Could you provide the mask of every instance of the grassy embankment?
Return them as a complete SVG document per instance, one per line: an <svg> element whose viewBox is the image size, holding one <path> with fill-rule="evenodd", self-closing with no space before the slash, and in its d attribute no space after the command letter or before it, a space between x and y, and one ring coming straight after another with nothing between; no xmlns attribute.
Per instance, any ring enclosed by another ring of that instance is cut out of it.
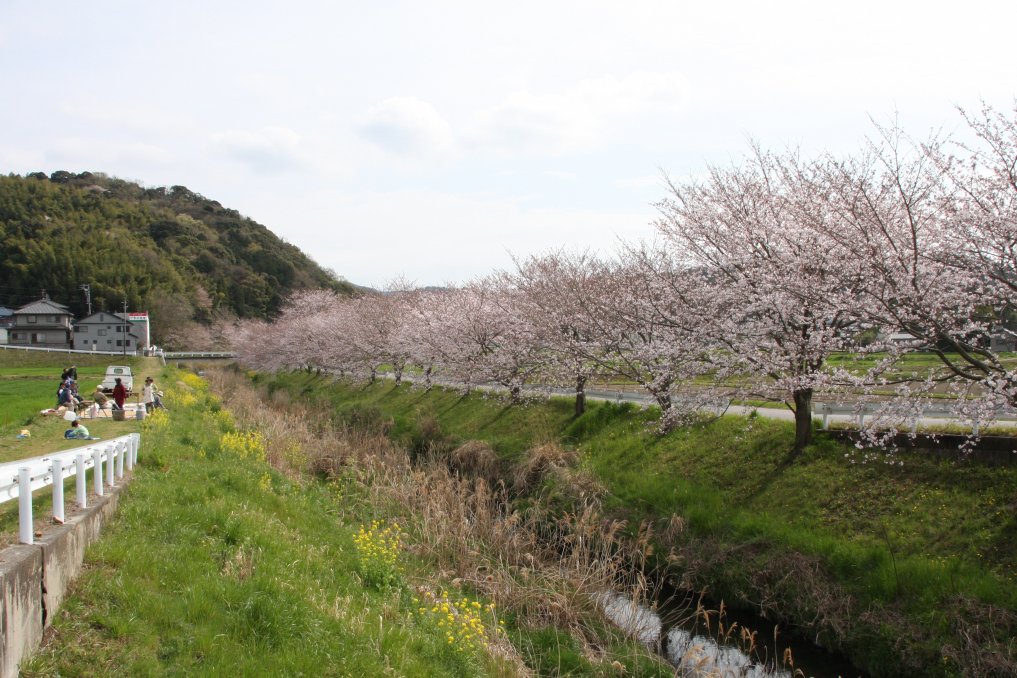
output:
<svg viewBox="0 0 1017 678"><path fill-rule="evenodd" d="M413 529L399 529L391 520L372 530L372 522L390 515L369 491L380 470L372 467L360 481L351 460L344 461L347 475L327 483L299 472L319 435L270 440L249 423L266 416L256 410L241 424L195 376L164 368L154 375L166 389L169 412L126 425L143 429L140 463L122 501L118 518L88 551L87 566L58 615L44 645L21 673L26 676L75 675L380 675L435 676L588 675L670 676L670 672L630 643L604 644L602 658L587 658L568 634L548 625L536 629L518 624L511 613L499 615L489 602L427 570ZM60 433L33 426L33 441L56 443ZM38 498L36 511L45 511L46 499ZM455 614L455 628L446 623L447 614ZM509 623L498 633L498 616Z"/></svg>
<svg viewBox="0 0 1017 678"><path fill-rule="evenodd" d="M685 527L680 536L658 540L658 563L670 558L673 577L693 586L708 586L714 596L793 622L828 646L838 647L875 675L1006 675L1015 668L1017 616L1017 466L989 467L965 460L947 461L920 455L897 456L891 464L878 457L862 464L863 453L822 438L789 464L793 433L788 423L731 417L659 437L647 425L652 416L630 406L598 403L576 420L566 399L512 408L495 399L437 391L427 393L382 382L370 387L332 385L331 379L300 373L258 379L304 403L318 403L340 422L381 426L394 438L419 452L432 445L447 451L466 438L487 441L505 461L519 460L534 444L556 440L579 451L580 463L608 487L608 504L620 517Z"/></svg>

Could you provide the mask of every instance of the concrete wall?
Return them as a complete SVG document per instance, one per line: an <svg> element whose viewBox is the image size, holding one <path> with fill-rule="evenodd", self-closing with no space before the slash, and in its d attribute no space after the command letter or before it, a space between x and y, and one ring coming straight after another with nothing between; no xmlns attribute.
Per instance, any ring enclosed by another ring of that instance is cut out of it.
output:
<svg viewBox="0 0 1017 678"><path fill-rule="evenodd" d="M110 521L118 505L120 492L126 486L122 483L109 489L104 497L89 497L90 507L69 516L65 524L48 530L32 545L16 545L0 551L0 591L3 608L0 617L0 678L17 677L20 664L41 644L44 629L50 625L71 583L80 573L87 546L97 539L104 525Z"/></svg>

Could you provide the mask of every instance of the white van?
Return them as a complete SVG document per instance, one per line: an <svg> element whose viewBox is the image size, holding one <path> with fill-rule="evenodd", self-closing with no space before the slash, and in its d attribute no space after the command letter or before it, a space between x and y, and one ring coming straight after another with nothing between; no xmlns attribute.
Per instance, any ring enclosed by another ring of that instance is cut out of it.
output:
<svg viewBox="0 0 1017 678"><path fill-rule="evenodd" d="M112 365L107 367L102 386L103 392L111 393L115 385L115 379L120 378L122 383L129 393L133 390L133 376L131 366L114 366Z"/></svg>

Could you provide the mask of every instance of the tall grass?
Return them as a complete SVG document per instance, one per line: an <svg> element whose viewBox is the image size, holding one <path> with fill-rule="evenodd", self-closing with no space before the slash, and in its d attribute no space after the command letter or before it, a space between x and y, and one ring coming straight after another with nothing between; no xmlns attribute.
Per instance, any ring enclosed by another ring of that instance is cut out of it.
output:
<svg viewBox="0 0 1017 678"><path fill-rule="evenodd" d="M483 446L468 446L457 455L441 446L442 434L432 430L429 447L410 454L379 433L332 427L333 421L305 405L260 395L246 384L245 376L221 371L210 376L214 391L228 395L225 402L241 427L257 424L265 436L269 459L294 480L324 474L339 495L357 498L356 505L371 507L371 519L398 519L419 563L406 577L422 596L437 586L474 594L497 606L500 616L509 622L507 633L494 644L497 655L516 658L521 673L596 675L621 669L635 676L671 675L673 671L645 650L621 640L598 606L596 596L619 585L631 570L631 553L622 548L619 523L604 519L597 492L560 462L566 455L543 448L532 451L528 482L536 482L536 476L555 476L563 492L571 493L577 512L558 515L549 504L535 502L525 510L512 506L505 483L491 484ZM438 572L440 583L430 582L427 572ZM569 668L554 664L563 660Z"/></svg>
<svg viewBox="0 0 1017 678"><path fill-rule="evenodd" d="M501 479L507 492L518 491L512 468L524 469L531 451L549 443L572 451L571 481L598 495L598 511L628 519L624 537L635 539L639 523L653 524L658 534L677 521L683 529L653 541L652 563L669 569L677 583L696 589L708 585L715 598L763 611L768 616L806 629L826 645L843 649L877 675L913 672L944 676L970 665L1017 665L1010 639L1017 631L1012 615L1017 608L1017 530L1013 508L1017 490L1017 469L912 455L895 457L904 464L859 463L851 449L823 436L792 463L787 458L792 433L784 423L731 417L658 436L649 429L650 416L629 405L596 404L577 419L564 399L511 408L494 399L435 391L428 393L384 383L366 387L339 383L311 375L277 375L266 380L278 399L298 392L303 407L319 402L324 417L341 424L369 415L392 439L415 445L431 440L445 464L454 468L460 443L494 453L476 464L489 488ZM531 485L542 498L579 515L569 482L554 472ZM986 633L985 618L1001 620Z"/></svg>

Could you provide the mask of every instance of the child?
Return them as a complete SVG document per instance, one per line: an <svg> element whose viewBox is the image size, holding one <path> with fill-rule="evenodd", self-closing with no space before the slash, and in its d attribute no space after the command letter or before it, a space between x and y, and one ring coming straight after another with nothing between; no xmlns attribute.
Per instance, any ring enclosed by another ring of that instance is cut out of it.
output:
<svg viewBox="0 0 1017 678"><path fill-rule="evenodd" d="M84 439L89 440L93 439L85 426L81 424L79 420L76 419L71 422L71 429L69 429L64 433L65 438L72 439Z"/></svg>

